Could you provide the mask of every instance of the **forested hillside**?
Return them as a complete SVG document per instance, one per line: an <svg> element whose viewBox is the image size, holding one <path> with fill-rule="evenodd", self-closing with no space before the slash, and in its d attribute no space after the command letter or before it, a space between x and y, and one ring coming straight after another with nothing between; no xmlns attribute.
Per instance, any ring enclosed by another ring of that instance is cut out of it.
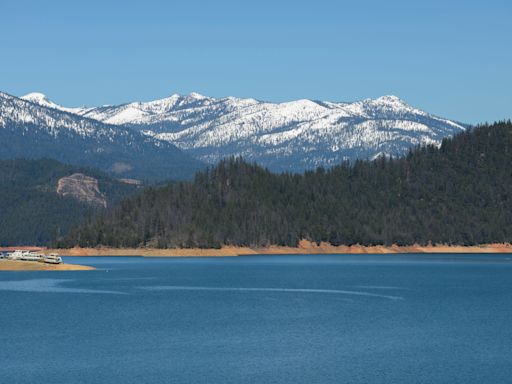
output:
<svg viewBox="0 0 512 384"><path fill-rule="evenodd" d="M512 125L510 121L478 127L443 141L441 148L431 146L416 149L401 159L381 159L371 162L358 161L354 165L344 164L328 170L319 169L302 175L276 174L238 159L225 160L213 168L197 174L194 182L184 182L146 191L135 197L122 202L119 207L73 232L59 241L59 246L95 246L100 244L113 246L216 247L226 244L249 246L262 246L272 244L296 246L299 240L327 241L333 244L406 244L421 243L473 244L512 241Z"/></svg>
<svg viewBox="0 0 512 384"><path fill-rule="evenodd" d="M119 178L133 178L155 182L166 180L191 180L197 170L204 169L206 165L186 154L170 143L158 140L123 126L115 126L79 116L71 112L57 109L49 102L41 104L13 96L0 91L0 152L0 159L26 158L30 159L53 158L64 163L78 166L95 168Z"/></svg>
<svg viewBox="0 0 512 384"><path fill-rule="evenodd" d="M138 187L122 183L101 172L91 169L66 165L50 159L32 160L17 159L0 161L0 245L33 245L44 244L57 236L67 232L71 226L75 225L86 218L96 214L100 211L99 207L92 206L71 197L63 197L57 193L57 183L60 178L80 172L97 180L101 192L109 206L115 205L122 199L134 193Z"/></svg>

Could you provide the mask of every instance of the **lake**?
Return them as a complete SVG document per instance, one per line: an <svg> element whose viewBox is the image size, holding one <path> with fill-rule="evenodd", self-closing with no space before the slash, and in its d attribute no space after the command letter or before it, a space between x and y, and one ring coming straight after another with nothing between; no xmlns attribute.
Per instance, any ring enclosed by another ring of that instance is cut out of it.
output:
<svg viewBox="0 0 512 384"><path fill-rule="evenodd" d="M255 256L227 258L141 258L135 257L65 258L65 262L96 266L97 270L88 272L0 272L0 382L12 384L35 383L326 383L510 383L512 379L512 257L507 255L301 255L297 256Z"/></svg>

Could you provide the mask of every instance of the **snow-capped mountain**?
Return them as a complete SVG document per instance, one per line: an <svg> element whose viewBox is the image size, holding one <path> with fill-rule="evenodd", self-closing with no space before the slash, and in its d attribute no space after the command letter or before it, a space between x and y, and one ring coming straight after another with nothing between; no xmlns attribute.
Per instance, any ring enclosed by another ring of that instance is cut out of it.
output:
<svg viewBox="0 0 512 384"><path fill-rule="evenodd" d="M185 96L175 94L167 98L148 102L136 102L120 105L89 108L67 108L56 105L40 94L24 96L34 102L52 104L52 107L110 124L129 127L157 139L169 142L196 158L211 164L227 156L242 156L247 160L255 161L274 170L300 171L321 166L330 166L345 160L373 158L380 156L400 156L416 145L439 144L444 138L462 131L465 127L455 122L434 116L407 104L395 96L387 96L350 103L341 103L300 100L283 103L274 103L230 97L214 98L193 93Z"/></svg>
<svg viewBox="0 0 512 384"><path fill-rule="evenodd" d="M72 164L96 167L123 177L130 177L142 179L176 179L189 177L205 165L184 153L169 142L159 140L122 126L109 125L96 120L83 117L53 103L41 94L32 94L23 99L0 92L0 158L35 158L48 157Z"/></svg>

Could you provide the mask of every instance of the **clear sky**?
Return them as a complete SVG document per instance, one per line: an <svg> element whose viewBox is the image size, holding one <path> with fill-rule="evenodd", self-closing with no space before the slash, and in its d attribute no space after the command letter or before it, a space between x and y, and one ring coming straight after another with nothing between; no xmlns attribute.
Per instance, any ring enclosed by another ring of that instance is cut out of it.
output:
<svg viewBox="0 0 512 384"><path fill-rule="evenodd" d="M214 97L227 96L250 97L271 101L285 101L302 98L336 101L350 101L392 93L414 105L436 114L469 123L474 123L512 117L512 0L464 1L392 1L302 1L184 0L180 1L0 0L0 90L19 96L32 91L44 92L55 102L69 106L111 104L137 100L145 101L179 93L197 92Z"/></svg>

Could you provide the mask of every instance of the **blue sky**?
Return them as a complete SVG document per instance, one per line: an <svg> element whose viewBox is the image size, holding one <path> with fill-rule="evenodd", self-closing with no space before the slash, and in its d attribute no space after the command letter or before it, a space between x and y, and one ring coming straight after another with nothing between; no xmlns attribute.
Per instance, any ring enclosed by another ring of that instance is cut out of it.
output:
<svg viewBox="0 0 512 384"><path fill-rule="evenodd" d="M474 123L512 117L512 33L509 26L512 15L512 1L484 1L277 1L193 1L50 1L1 0L0 5L0 90L17 95L39 90L55 101L68 106L109 104L166 97L171 94L196 92L217 97L228 95L274 101L284 101L302 98L336 101L350 101L392 93L414 105L436 114L470 123Z"/></svg>

